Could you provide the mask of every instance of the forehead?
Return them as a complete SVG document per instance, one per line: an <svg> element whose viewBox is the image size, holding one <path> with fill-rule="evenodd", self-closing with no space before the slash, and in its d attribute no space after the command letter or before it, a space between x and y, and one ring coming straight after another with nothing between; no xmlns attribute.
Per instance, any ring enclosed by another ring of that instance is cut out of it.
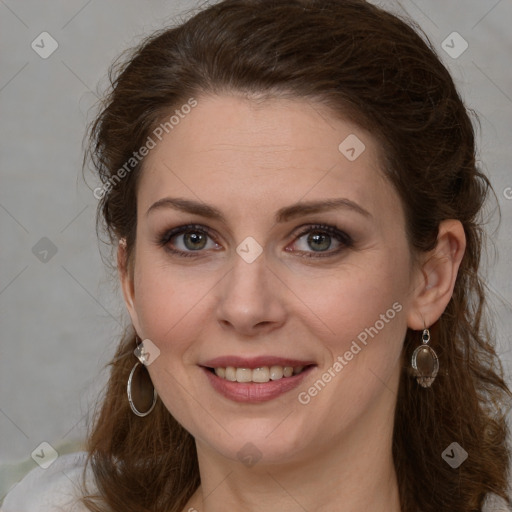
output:
<svg viewBox="0 0 512 512"><path fill-rule="evenodd" d="M379 147L371 135L354 124L335 118L324 106L305 100L272 99L259 102L236 96L198 96L196 106L165 131L156 145L147 156L139 186L139 202L143 211L166 194L203 200L225 208L234 207L263 213L262 204L272 208L285 203L343 195L369 206L382 207L381 200L392 191L379 166Z"/></svg>

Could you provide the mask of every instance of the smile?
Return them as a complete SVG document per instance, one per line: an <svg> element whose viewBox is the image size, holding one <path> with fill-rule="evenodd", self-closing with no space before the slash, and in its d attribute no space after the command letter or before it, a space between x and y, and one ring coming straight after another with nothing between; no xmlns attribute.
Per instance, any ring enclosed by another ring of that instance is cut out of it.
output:
<svg viewBox="0 0 512 512"><path fill-rule="evenodd" d="M265 366L253 369L249 368L236 368L231 366L225 367L218 367L211 370L219 377L228 381L234 382L245 383L251 382L256 383L266 383L270 381L276 381L284 378L288 378L300 374L303 370L305 366L283 366L276 365L272 366Z"/></svg>
<svg viewBox="0 0 512 512"><path fill-rule="evenodd" d="M304 379L318 366L308 361L298 365L299 361L288 361L282 365L276 364L277 360L272 364L264 365L262 361L243 364L242 360L235 363L231 358L230 362L237 366L220 366L225 361L216 361L213 366L200 366L212 389L223 397L235 402L244 403L259 403L269 401L281 396L299 386Z"/></svg>

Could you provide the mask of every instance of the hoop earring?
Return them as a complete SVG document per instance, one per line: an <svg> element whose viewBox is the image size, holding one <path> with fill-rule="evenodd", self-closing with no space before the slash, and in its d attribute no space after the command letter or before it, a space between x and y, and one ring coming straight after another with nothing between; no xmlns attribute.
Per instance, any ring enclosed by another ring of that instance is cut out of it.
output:
<svg viewBox="0 0 512 512"><path fill-rule="evenodd" d="M418 383L425 388L430 387L434 381L439 371L439 360L437 354L428 344L430 340L430 332L428 328L424 328L422 335L422 344L415 349L413 353L411 362L414 376L415 376Z"/></svg>
<svg viewBox="0 0 512 512"><path fill-rule="evenodd" d="M137 346L141 348L140 355L137 355L139 361L135 363L135 364L130 373L127 384L127 393L128 399L132 412L136 415L140 417L144 417L150 414L154 408L156 404L157 400L157 392L153 385L153 400L152 404L148 410L144 412L140 412L136 407L132 395L132 387L133 377L138 365L140 364L144 364L146 360L143 351L143 344ZM138 337L136 337L137 342Z"/></svg>

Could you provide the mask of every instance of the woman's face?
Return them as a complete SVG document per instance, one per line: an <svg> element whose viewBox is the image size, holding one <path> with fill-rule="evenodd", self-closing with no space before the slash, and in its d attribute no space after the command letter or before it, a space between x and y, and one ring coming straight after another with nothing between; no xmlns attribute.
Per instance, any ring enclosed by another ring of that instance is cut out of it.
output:
<svg viewBox="0 0 512 512"><path fill-rule="evenodd" d="M195 437L199 449L236 460L250 457L272 463L301 460L361 435L390 435L401 364L400 355L408 321L412 314L415 276L405 232L405 221L399 197L381 173L375 139L351 123L337 120L315 103L278 99L257 103L237 96L197 97L198 104L148 154L138 190L134 275L123 275L123 289L132 320L141 339L149 339L161 352L147 368L160 398L175 418Z"/></svg>

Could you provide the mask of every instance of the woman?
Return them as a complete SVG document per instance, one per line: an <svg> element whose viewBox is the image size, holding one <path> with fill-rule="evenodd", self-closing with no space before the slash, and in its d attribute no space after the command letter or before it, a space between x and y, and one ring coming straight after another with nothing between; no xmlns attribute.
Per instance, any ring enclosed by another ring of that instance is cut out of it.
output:
<svg viewBox="0 0 512 512"><path fill-rule="evenodd" d="M113 358L110 381L81 459L58 468L60 472L86 465L83 511L356 511L417 512L503 510L510 501L506 406L510 397L486 322L484 288L479 268L483 236L479 215L491 186L476 166L473 125L449 75L428 42L400 19L362 0L226 0L203 10L181 26L160 32L144 42L117 71L110 96L91 129L91 155L103 184L93 192L100 201L98 213L116 250L122 292L132 323Z"/></svg>

